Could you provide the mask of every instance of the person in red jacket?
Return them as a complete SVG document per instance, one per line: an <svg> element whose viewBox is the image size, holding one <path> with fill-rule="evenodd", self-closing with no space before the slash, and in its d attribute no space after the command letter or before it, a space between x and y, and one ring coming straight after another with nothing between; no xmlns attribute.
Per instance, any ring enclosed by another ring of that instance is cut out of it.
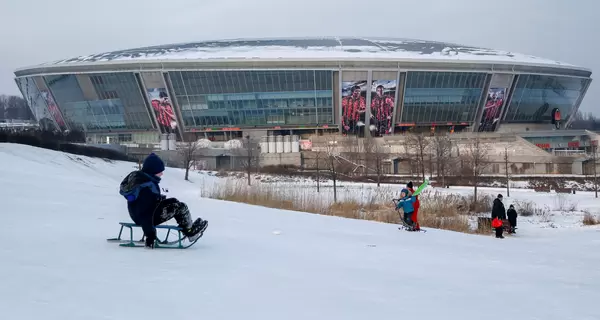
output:
<svg viewBox="0 0 600 320"><path fill-rule="evenodd" d="M411 218L414 223L414 228L415 232L420 230L420 226L418 220L418 214L420 205L420 201L419 196L416 196L416 201L413 203L414 211L411 217ZM407 185L407 189L408 189L411 195L415 192L412 181L410 181Z"/></svg>

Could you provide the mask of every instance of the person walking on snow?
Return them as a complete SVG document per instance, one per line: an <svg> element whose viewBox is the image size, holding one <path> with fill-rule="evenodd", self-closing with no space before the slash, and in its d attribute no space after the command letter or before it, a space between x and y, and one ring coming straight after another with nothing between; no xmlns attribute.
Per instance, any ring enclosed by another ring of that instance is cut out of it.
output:
<svg viewBox="0 0 600 320"><path fill-rule="evenodd" d="M404 216L403 219L404 223L408 226L407 231L416 231L414 223L411 218L414 212L414 207L413 205L415 201L415 197L410 195L408 189L401 189L400 199L398 199L397 208L398 209L402 208Z"/></svg>
<svg viewBox="0 0 600 320"><path fill-rule="evenodd" d="M137 170L130 173L123 179L120 185L120 194L127 199L127 206L129 214L134 223L141 226L145 236L145 247L150 249L154 248L157 237L155 226L159 225L175 217L175 219L179 227L183 229L182 232L192 243L201 237L207 226L207 221L199 218L192 222L191 215L186 204L175 198L168 198L160 193L159 183L165 169L164 163L156 154L152 153L144 161L141 170Z"/></svg>
<svg viewBox="0 0 600 320"><path fill-rule="evenodd" d="M415 201L413 207L414 207L414 211L411 217L411 218L415 225L415 230L418 231L420 230L420 225L418 221L418 215L420 204L419 195L415 196ZM413 195L415 191L413 187L413 182L411 181L407 184L407 188L410 193L410 195Z"/></svg>
<svg viewBox="0 0 600 320"><path fill-rule="evenodd" d="M515 231L517 224L517 213L512 204L509 207L508 211L507 209L507 216L510 227L509 234L513 234L516 233Z"/></svg>
<svg viewBox="0 0 600 320"><path fill-rule="evenodd" d="M497 197L493 202L492 213L491 215L492 219L498 218L501 222L506 219L506 212L503 202L502 204L503 196L499 193ZM503 226L501 225L500 227L496 227L495 229L496 233L496 238L504 238L503 234Z"/></svg>

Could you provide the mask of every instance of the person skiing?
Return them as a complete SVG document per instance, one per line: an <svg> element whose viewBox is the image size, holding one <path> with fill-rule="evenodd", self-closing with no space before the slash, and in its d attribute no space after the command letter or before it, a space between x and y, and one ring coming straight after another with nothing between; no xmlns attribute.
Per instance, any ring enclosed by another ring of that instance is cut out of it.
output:
<svg viewBox="0 0 600 320"><path fill-rule="evenodd" d="M508 211L507 209L507 216L510 228L509 230L509 234L513 234L516 233L515 228L516 230L517 220L517 213L513 205L511 204L509 207Z"/></svg>
<svg viewBox="0 0 600 320"><path fill-rule="evenodd" d="M420 229L420 225L418 221L418 215L420 204L419 195L415 196L415 201L413 205L414 209L414 211L410 219L414 222L415 226L415 231L419 231ZM413 182L411 181L407 184L407 188L410 193L410 195L413 195L415 191L413 187Z"/></svg>
<svg viewBox="0 0 600 320"><path fill-rule="evenodd" d="M411 218L413 214L414 210L414 206L413 205L415 201L415 197L410 195L408 189L401 189L400 199L398 199L397 208L398 209L402 208L404 216L403 219L404 223L408 226L407 229L409 231L416 231L414 223Z"/></svg>
<svg viewBox="0 0 600 320"><path fill-rule="evenodd" d="M493 200L492 215L491 213L492 220L496 218L498 218L501 222L506 219L506 213L504 205L502 201L504 197L500 194L498 194L497 198ZM496 227L495 229L496 233L496 238L504 238L503 233L503 227L501 224L500 227Z"/></svg>
<svg viewBox="0 0 600 320"><path fill-rule="evenodd" d="M141 226L145 236L145 247L150 249L154 248L157 237L155 226L174 218L185 236L192 243L202 236L207 226L207 221L199 218L192 222L191 215L186 204L175 198L168 198L160 193L159 183L165 169L163 161L156 154L152 153L144 159L141 170L137 170L130 173L124 178L120 184L120 194L127 199L127 206L130 217L137 224Z"/></svg>

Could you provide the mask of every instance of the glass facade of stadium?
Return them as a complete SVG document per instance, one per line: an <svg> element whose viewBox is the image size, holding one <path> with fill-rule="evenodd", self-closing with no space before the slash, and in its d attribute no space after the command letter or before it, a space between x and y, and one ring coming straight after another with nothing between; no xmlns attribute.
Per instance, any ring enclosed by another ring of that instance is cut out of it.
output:
<svg viewBox="0 0 600 320"><path fill-rule="evenodd" d="M180 141L204 135L217 140L242 136L242 131L257 129L264 130L306 132L318 130L337 130L343 134L362 135L368 131L376 135L401 134L408 131L496 131L499 123L553 123L556 118L564 124L578 107L591 81L589 75L564 75L536 72L534 67L527 67L533 72L515 72L420 70L301 69L239 70L190 70L180 69L149 71L80 72L17 74L16 82L41 126L63 130L83 130L98 143L109 137L115 142L158 143L160 133L174 133Z"/></svg>

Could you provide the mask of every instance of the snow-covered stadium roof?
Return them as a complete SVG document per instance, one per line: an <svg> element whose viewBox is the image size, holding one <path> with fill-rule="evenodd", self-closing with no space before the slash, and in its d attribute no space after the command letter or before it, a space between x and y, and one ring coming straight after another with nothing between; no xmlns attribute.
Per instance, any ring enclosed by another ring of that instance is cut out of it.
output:
<svg viewBox="0 0 600 320"><path fill-rule="evenodd" d="M122 50L84 56L57 61L52 64L129 60L214 59L325 59L374 59L378 58L399 59L427 59L503 61L571 66L560 62L517 53L448 43L420 40L408 39L328 37L319 38L253 39L217 40L155 46Z"/></svg>

